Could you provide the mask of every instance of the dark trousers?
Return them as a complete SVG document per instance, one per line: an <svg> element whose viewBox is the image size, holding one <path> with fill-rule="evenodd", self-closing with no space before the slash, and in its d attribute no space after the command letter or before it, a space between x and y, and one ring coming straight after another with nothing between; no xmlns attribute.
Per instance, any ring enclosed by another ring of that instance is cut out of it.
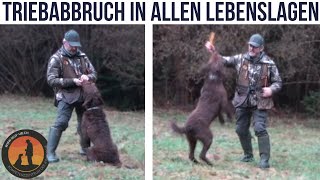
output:
<svg viewBox="0 0 320 180"><path fill-rule="evenodd" d="M263 136L268 135L267 128L266 130L267 116L268 118L267 110L260 110L255 107L251 108L243 107L240 107L236 108L236 132L239 136L240 137L246 137L250 135L250 131L249 130L251 122L251 118L252 116L254 131L256 136L259 137Z"/></svg>
<svg viewBox="0 0 320 180"><path fill-rule="evenodd" d="M61 130L62 131L66 130L66 129L68 126L69 121L71 118L71 117L74 107L76 110L78 125L77 130L80 135L80 129L82 116L84 111L84 109L82 106L82 102L76 102L72 104L69 104L62 101L59 101L57 107L57 117L56 119L53 127Z"/></svg>

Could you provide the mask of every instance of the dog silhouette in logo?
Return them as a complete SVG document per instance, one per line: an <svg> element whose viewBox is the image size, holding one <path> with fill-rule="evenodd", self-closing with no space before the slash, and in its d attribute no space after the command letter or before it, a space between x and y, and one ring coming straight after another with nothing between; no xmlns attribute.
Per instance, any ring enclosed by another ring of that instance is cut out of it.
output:
<svg viewBox="0 0 320 180"><path fill-rule="evenodd" d="M18 158L14 164L14 168L15 167L19 169L21 169L22 165L21 166L22 162L22 158L23 154L19 154L18 157Z"/></svg>

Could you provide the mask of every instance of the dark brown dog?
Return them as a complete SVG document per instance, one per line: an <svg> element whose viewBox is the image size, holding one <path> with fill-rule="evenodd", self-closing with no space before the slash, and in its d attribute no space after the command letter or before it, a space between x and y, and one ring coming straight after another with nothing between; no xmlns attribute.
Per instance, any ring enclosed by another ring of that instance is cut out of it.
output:
<svg viewBox="0 0 320 180"><path fill-rule="evenodd" d="M206 154L212 143L213 135L210 129L210 125L217 116L221 116L222 112L226 113L229 119L231 119L234 112L234 109L232 105L228 100L227 92L223 84L223 65L218 54L216 52L210 59L208 63L203 70L207 75L203 86L199 100L196 107L188 117L187 121L184 127L178 127L175 122L171 122L171 126L174 131L180 134L185 134L189 144L189 159L194 162L198 163L194 156L195 147L198 140L202 142L203 146L200 156L200 158L204 161L209 165L213 164L206 158Z"/></svg>
<svg viewBox="0 0 320 180"><path fill-rule="evenodd" d="M84 95L84 101L83 106L85 109L81 125L81 133L82 139L81 144L86 150L87 160L92 161L102 161L106 163L109 163L120 168L121 164L117 147L113 142L107 120L106 121L106 116L102 108L103 101L99 92L97 88L94 83L85 83L82 87L84 92L83 97ZM94 145L90 147L90 141Z"/></svg>

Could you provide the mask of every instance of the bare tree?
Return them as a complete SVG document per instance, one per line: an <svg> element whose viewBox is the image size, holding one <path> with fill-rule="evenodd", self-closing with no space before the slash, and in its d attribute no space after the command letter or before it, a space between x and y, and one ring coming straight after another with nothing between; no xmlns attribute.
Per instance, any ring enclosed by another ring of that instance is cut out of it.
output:
<svg viewBox="0 0 320 180"><path fill-rule="evenodd" d="M308 91L319 91L320 81L320 74L318 70L320 66L318 59L320 51L320 41L319 26L305 25L215 25L160 25L154 27L154 95L155 105L163 105L168 102L172 104L179 105L192 104L199 95L199 92L202 85L202 78L197 71L200 65L207 61L209 56L204 47L205 40L206 42L211 31L216 32L217 36L216 46L223 55L233 55L246 52L247 48L247 42L250 36L255 33L259 33L263 35L266 41L265 48L266 52L273 58L277 65L284 82L283 90L276 97L278 106L287 107L291 107L295 110L303 110L301 102L304 96L308 95ZM226 86L230 95L232 95L235 81L234 75L232 70L228 70L229 77Z"/></svg>
<svg viewBox="0 0 320 180"><path fill-rule="evenodd" d="M52 91L46 82L46 70L48 61L51 55L61 47L64 34L68 29L74 29L78 31L81 36L82 48L93 63L98 73L98 84L101 88L105 99L114 106L123 108L138 109L144 108L144 25L100 26L84 26L80 25L76 26L58 25L30 25L8 26L0 27L0 93L6 92L33 95L52 95ZM126 96L126 103L123 99L123 95L116 96L111 92L123 92Z"/></svg>

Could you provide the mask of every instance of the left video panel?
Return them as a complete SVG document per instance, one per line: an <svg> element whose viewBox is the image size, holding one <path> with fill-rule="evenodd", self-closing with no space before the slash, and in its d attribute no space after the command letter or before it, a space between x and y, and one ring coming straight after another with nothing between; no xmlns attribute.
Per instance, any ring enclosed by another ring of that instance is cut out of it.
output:
<svg viewBox="0 0 320 180"><path fill-rule="evenodd" d="M46 138L47 142L42 151L36 151L37 145L33 138L28 139L34 148L28 147L28 154L25 150L28 144L24 141L7 152L8 166L12 166L17 172L23 172L26 167L37 167L45 159L49 160L49 165L45 171L38 176L47 178L56 177L66 178L105 179L113 178L126 179L130 178L143 179L144 175L145 141L144 127L145 121L144 113L145 101L145 25L0 25L0 129L0 144L2 148L6 139L13 133L23 129L36 131ZM14 177L4 168L0 168L0 172L6 180Z"/></svg>

